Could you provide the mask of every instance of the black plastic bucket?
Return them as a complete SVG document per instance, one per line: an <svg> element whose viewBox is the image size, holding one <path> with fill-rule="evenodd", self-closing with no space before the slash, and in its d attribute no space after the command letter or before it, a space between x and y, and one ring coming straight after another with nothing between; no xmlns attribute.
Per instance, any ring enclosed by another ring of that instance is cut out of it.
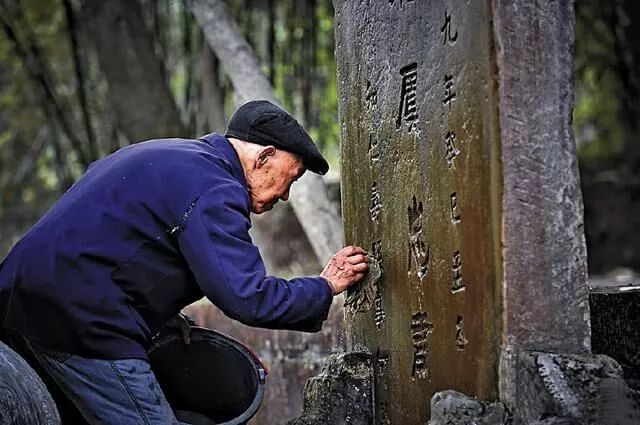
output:
<svg viewBox="0 0 640 425"><path fill-rule="evenodd" d="M179 421L195 425L223 424L228 425L244 424L255 415L263 399L267 371L258 358L250 350L237 340L215 331L198 327L190 327L190 343L186 344L179 330L164 331L155 337L148 353L151 366L169 403L172 407Z"/></svg>

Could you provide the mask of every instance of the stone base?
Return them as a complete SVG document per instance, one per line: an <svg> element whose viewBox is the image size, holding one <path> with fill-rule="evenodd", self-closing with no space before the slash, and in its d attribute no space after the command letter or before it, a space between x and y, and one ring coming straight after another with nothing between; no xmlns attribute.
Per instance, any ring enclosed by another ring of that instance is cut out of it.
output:
<svg viewBox="0 0 640 425"><path fill-rule="evenodd" d="M373 423L373 393L372 389L373 371L371 355L359 352L348 352L330 356L321 374L308 380L304 390L304 401L303 412L301 416L288 422L287 425L322 425L335 424L368 425Z"/></svg>
<svg viewBox="0 0 640 425"><path fill-rule="evenodd" d="M554 417L566 419L570 423L607 425L605 424L640 424L640 412L637 402L637 395L624 381L621 368L612 358L602 355L571 355L536 352L526 352L519 355L516 407L514 411L514 424L529 424L550 419Z"/></svg>
<svg viewBox="0 0 640 425"><path fill-rule="evenodd" d="M431 400L431 418L428 423L430 425L446 425L465 424L488 425L502 425L507 424L509 419L507 411L504 405L501 402L491 403L480 401L453 390L446 390L435 394Z"/></svg>

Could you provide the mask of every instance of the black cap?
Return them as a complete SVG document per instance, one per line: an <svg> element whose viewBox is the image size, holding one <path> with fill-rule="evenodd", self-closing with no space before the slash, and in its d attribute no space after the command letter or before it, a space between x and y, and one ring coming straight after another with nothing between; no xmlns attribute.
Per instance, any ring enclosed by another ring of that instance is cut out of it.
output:
<svg viewBox="0 0 640 425"><path fill-rule="evenodd" d="M329 165L315 145L310 136L294 117L281 108L266 100L258 100L245 103L233 114L227 128L225 136L266 146L271 145L277 148L300 155L306 168L315 173L323 175L327 173Z"/></svg>

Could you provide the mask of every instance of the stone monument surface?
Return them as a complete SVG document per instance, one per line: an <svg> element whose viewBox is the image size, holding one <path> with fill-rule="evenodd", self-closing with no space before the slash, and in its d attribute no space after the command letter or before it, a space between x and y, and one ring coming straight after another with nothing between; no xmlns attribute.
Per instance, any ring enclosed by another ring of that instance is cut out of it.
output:
<svg viewBox="0 0 640 425"><path fill-rule="evenodd" d="M342 194L345 242L365 247L380 266L381 276L349 290L344 304L349 349L366 348L373 355L375 423L424 423L429 417L429 400L436 391L451 389L486 400L502 399L509 405L515 398L515 364L518 350L589 351L588 311L582 210L573 140L569 127L571 107L571 44L573 40L573 9L570 2L535 4L522 0L505 1L335 0L336 56L338 66L339 110L342 138ZM558 36L555 45L546 45L545 38Z"/></svg>

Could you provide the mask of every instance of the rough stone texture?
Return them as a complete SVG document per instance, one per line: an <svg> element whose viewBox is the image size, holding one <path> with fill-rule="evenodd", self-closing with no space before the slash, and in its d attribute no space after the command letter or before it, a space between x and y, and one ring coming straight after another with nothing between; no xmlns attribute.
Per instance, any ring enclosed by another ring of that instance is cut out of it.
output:
<svg viewBox="0 0 640 425"><path fill-rule="evenodd" d="M363 281L349 288L346 295L344 305L345 316L350 317L356 314L372 310L375 306L375 300L378 293L378 288L377 283L382 275L382 270L377 259L369 256L369 269Z"/></svg>
<svg viewBox="0 0 640 425"><path fill-rule="evenodd" d="M470 397L456 391L446 390L435 394L431 400L431 418L427 425L465 425L469 424L480 425L498 425L507 424L509 419L508 414L503 404L499 403L487 403Z"/></svg>
<svg viewBox="0 0 640 425"><path fill-rule="evenodd" d="M334 0L342 148L343 208L346 241L378 251L384 276L377 284L375 314L364 311L346 322L349 347L363 345L373 352L384 370L376 376L376 419L382 423L424 422L429 416L429 405L423 402L437 391L447 387L485 400L500 397L510 406L515 398L515 365L519 350L586 353L590 350L589 314L582 204L574 142L570 123L573 104L572 75L574 3L519 0L473 1L428 1L394 0L377 2Z"/></svg>
<svg viewBox="0 0 640 425"><path fill-rule="evenodd" d="M572 423L601 425L614 424L623 425L640 423L640 412L637 402L637 396L623 380L620 366L611 358L601 355L563 355L535 352L522 352L519 356L517 375L517 389L518 397L515 404L514 424L527 424L537 421L543 421L551 417L563 418Z"/></svg>
<svg viewBox="0 0 640 425"><path fill-rule="evenodd" d="M358 244L377 256L384 272L377 285L373 311L365 309L346 320L349 349L365 345L374 355L376 369L376 420L380 423L425 423L429 417L430 404L425 402L437 391L447 387L488 400L498 398L497 368L500 333L500 257L499 149L493 75L491 13L488 2L442 1L364 1L334 0L339 93L339 112L342 135L342 194L346 244Z"/></svg>
<svg viewBox="0 0 640 425"><path fill-rule="evenodd" d="M628 286L609 281L608 285L591 288L590 293L590 303L593 352L597 354L605 354L616 360L622 367L625 379L633 388L640 390L640 286Z"/></svg>
<svg viewBox="0 0 640 425"><path fill-rule="evenodd" d="M373 368L371 355L363 352L351 352L333 355L328 360L322 374L309 380L305 386L305 395L303 412L301 416L289 422L288 425L321 425L338 424L369 425L373 423Z"/></svg>
<svg viewBox="0 0 640 425"><path fill-rule="evenodd" d="M5 344L0 341L0 423L8 425L38 424L45 425L57 425L61 424L60 418L54 402L42 381L25 360Z"/></svg>
<svg viewBox="0 0 640 425"><path fill-rule="evenodd" d="M509 404L514 397L513 352L522 349L570 352L589 352L590 342L586 254L583 225L583 212L575 146L571 126L573 102L572 71L574 33L574 10L572 1L534 2L526 0L498 0L493 3L494 29L497 58L497 81L499 98L503 193L502 197L503 219L504 320L501 395Z"/></svg>

